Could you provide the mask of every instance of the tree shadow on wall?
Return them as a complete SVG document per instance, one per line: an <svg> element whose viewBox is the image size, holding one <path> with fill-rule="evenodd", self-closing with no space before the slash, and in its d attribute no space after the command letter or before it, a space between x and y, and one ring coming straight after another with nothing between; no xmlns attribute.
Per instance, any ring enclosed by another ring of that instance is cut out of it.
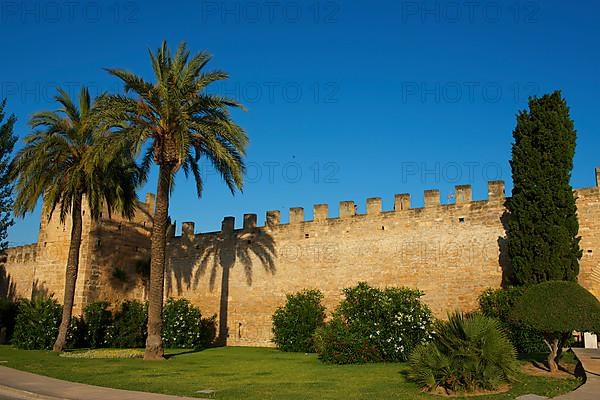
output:
<svg viewBox="0 0 600 400"><path fill-rule="evenodd" d="M502 270L502 281L501 286L506 287L510 285L511 278L512 274L512 268L508 251L508 221L510 217L510 214L505 207L505 210L500 218L501 223L503 227L505 234L504 236L499 236L497 240L499 252L498 262Z"/></svg>
<svg viewBox="0 0 600 400"><path fill-rule="evenodd" d="M0 299L3 299L11 301L16 301L16 285L9 274L7 272L4 264L5 260L5 256L0 254Z"/></svg>
<svg viewBox="0 0 600 400"><path fill-rule="evenodd" d="M54 293L51 293L49 289L46 287L45 282L40 282L40 280L39 279L35 279L32 285L31 300L40 299L46 299L50 298L54 296Z"/></svg>
<svg viewBox="0 0 600 400"><path fill-rule="evenodd" d="M271 234L259 228L240 230L227 229L224 224L222 231L218 234L207 236L200 239L201 253L197 259L186 263L175 263L170 271L174 275L177 294L182 295L184 285L188 289L197 287L201 278L207 274L209 275L209 289L211 293L215 288L220 270L221 279L220 286L219 313L218 317L219 326L216 345L225 345L229 334L228 319L228 304L230 275L231 269L235 266L237 260L239 266L243 267L247 285L252 287L253 279L253 257L258 259L265 272L272 274L276 273L275 259L276 255L274 240ZM171 288L173 282L168 278L167 286Z"/></svg>
<svg viewBox="0 0 600 400"><path fill-rule="evenodd" d="M101 280L108 283L113 291L118 293L127 294L141 286L147 294L147 282L140 270L139 265L147 261L150 255L150 236L151 224L140 222L103 219L94 232L96 242L91 244L98 258L94 264L106 267L93 272L97 274L104 274L106 279ZM91 293L92 298L97 298L101 293Z"/></svg>

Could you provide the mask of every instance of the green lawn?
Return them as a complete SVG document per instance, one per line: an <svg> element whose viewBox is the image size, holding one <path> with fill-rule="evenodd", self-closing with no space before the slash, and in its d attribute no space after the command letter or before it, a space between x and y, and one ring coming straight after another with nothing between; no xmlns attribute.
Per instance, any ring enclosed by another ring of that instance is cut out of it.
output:
<svg viewBox="0 0 600 400"><path fill-rule="evenodd" d="M9 346L0 346L0 360L9 361L1 365L62 379L109 387L199 397L194 391L211 388L217 390L216 399L381 399L440 399L440 397L421 393L413 383L407 382L405 376L409 365L395 363L339 366L322 364L316 356L294 353L283 353L273 349L228 347L211 349L200 352L171 351L168 361L145 362L139 359L75 359L60 357L50 352L18 350ZM579 385L579 381L572 379L549 379L524 375L509 393L478 397L484 399L512 399L519 395L529 393L551 396L572 390Z"/></svg>

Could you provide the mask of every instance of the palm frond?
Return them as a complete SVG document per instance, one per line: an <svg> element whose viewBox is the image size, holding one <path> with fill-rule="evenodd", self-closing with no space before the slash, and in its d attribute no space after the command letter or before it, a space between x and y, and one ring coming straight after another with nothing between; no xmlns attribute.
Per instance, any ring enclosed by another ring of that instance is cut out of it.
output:
<svg viewBox="0 0 600 400"><path fill-rule="evenodd" d="M34 209L42 197L45 210L50 218L58 207L62 222L71 211L73 200L85 195L93 217L98 217L103 206L111 210L117 210L127 217L132 217L136 198L135 189L140 181L140 174L131 155L129 142L109 140L103 130L99 131L99 118L94 114L98 109L93 105L87 88L82 88L78 99L79 109L65 90L59 89L56 99L63 107L57 112L46 111L34 114L29 123L35 130L24 139L25 146L17 153L11 165L11 176L15 181L15 215L22 216Z"/></svg>
<svg viewBox="0 0 600 400"><path fill-rule="evenodd" d="M230 108L244 109L242 105L230 98L205 93L207 87L214 82L227 79L228 75L222 71L203 71L212 56L205 51L192 56L185 43L181 43L173 55L164 41L156 51L148 50L155 81L150 83L132 73L119 69L106 69L109 73L125 83L126 95L106 95L99 98L97 102L104 129L127 140L135 149L134 153L138 155L143 152L140 170L144 172L139 175L145 180L151 162L167 166L174 174L181 168L186 176L192 175L196 183L196 189L200 197L203 186L201 171L197 163L204 157L213 164L232 193L242 189L245 170L243 159L249 140L242 128L231 120ZM171 189L174 183L172 178Z"/></svg>

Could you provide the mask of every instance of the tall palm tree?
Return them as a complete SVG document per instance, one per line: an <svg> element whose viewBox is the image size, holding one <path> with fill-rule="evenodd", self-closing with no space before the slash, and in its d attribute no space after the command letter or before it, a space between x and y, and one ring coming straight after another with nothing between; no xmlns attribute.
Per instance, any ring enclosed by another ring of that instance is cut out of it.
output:
<svg viewBox="0 0 600 400"><path fill-rule="evenodd" d="M57 111L47 111L34 114L29 122L34 131L24 139L25 145L17 154L11 166L11 175L16 181L14 211L17 216L23 216L34 209L39 199L43 196L43 206L50 218L58 207L62 224L69 214L72 220L71 235L66 268L63 312L58 336L52 350L59 352L64 349L68 327L70 323L79 264L79 256L82 232L82 208L85 201L89 207L92 219L97 219L104 206L108 209L109 214L117 210L125 217L130 218L134 215L136 196L135 189L139 180L139 173L127 147L116 144L92 123L95 110L88 89L84 87L80 92L77 106L64 90L59 89L55 100L61 105Z"/></svg>
<svg viewBox="0 0 600 400"><path fill-rule="evenodd" d="M198 163L203 156L212 163L232 193L242 189L245 168L243 160L248 139L243 129L231 120L230 109L242 106L232 99L207 93L206 88L214 82L227 79L229 75L220 71L202 72L212 57L204 51L191 57L185 43L181 44L173 56L165 41L155 53L149 52L154 75L154 82L150 82L130 72L119 69L108 69L109 73L123 81L126 94L106 96L98 100L103 110L101 117L107 128L112 128L115 135L132 144L136 155L144 151L142 166L146 172L153 161L159 168L156 198L156 206L152 231L148 330L144 359L162 359L164 354L161 336L163 303L166 237L170 193L173 187L174 175L182 169L186 176L191 173L195 179L198 197L202 194L203 183Z"/></svg>

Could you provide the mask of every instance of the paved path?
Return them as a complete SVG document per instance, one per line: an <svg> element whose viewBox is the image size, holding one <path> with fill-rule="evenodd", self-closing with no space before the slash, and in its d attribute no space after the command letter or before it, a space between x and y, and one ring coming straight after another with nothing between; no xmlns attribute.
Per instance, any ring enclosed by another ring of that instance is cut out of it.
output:
<svg viewBox="0 0 600 400"><path fill-rule="evenodd" d="M552 400L600 400L600 350L577 348L571 348L581 363L586 375L586 382L574 391L554 398ZM521 396L516 400L527 400L548 399L545 397L534 395L524 395L526 396Z"/></svg>
<svg viewBox="0 0 600 400"><path fill-rule="evenodd" d="M198 398L182 397L114 389L69 382L42 376L9 368L0 366L0 400L28 400L32 399L41 400L199 400Z"/></svg>
<svg viewBox="0 0 600 400"><path fill-rule="evenodd" d="M567 394L554 398L557 400L600 400L600 350L577 348L573 348L573 350L582 365L586 375L586 382L576 390Z"/></svg>

